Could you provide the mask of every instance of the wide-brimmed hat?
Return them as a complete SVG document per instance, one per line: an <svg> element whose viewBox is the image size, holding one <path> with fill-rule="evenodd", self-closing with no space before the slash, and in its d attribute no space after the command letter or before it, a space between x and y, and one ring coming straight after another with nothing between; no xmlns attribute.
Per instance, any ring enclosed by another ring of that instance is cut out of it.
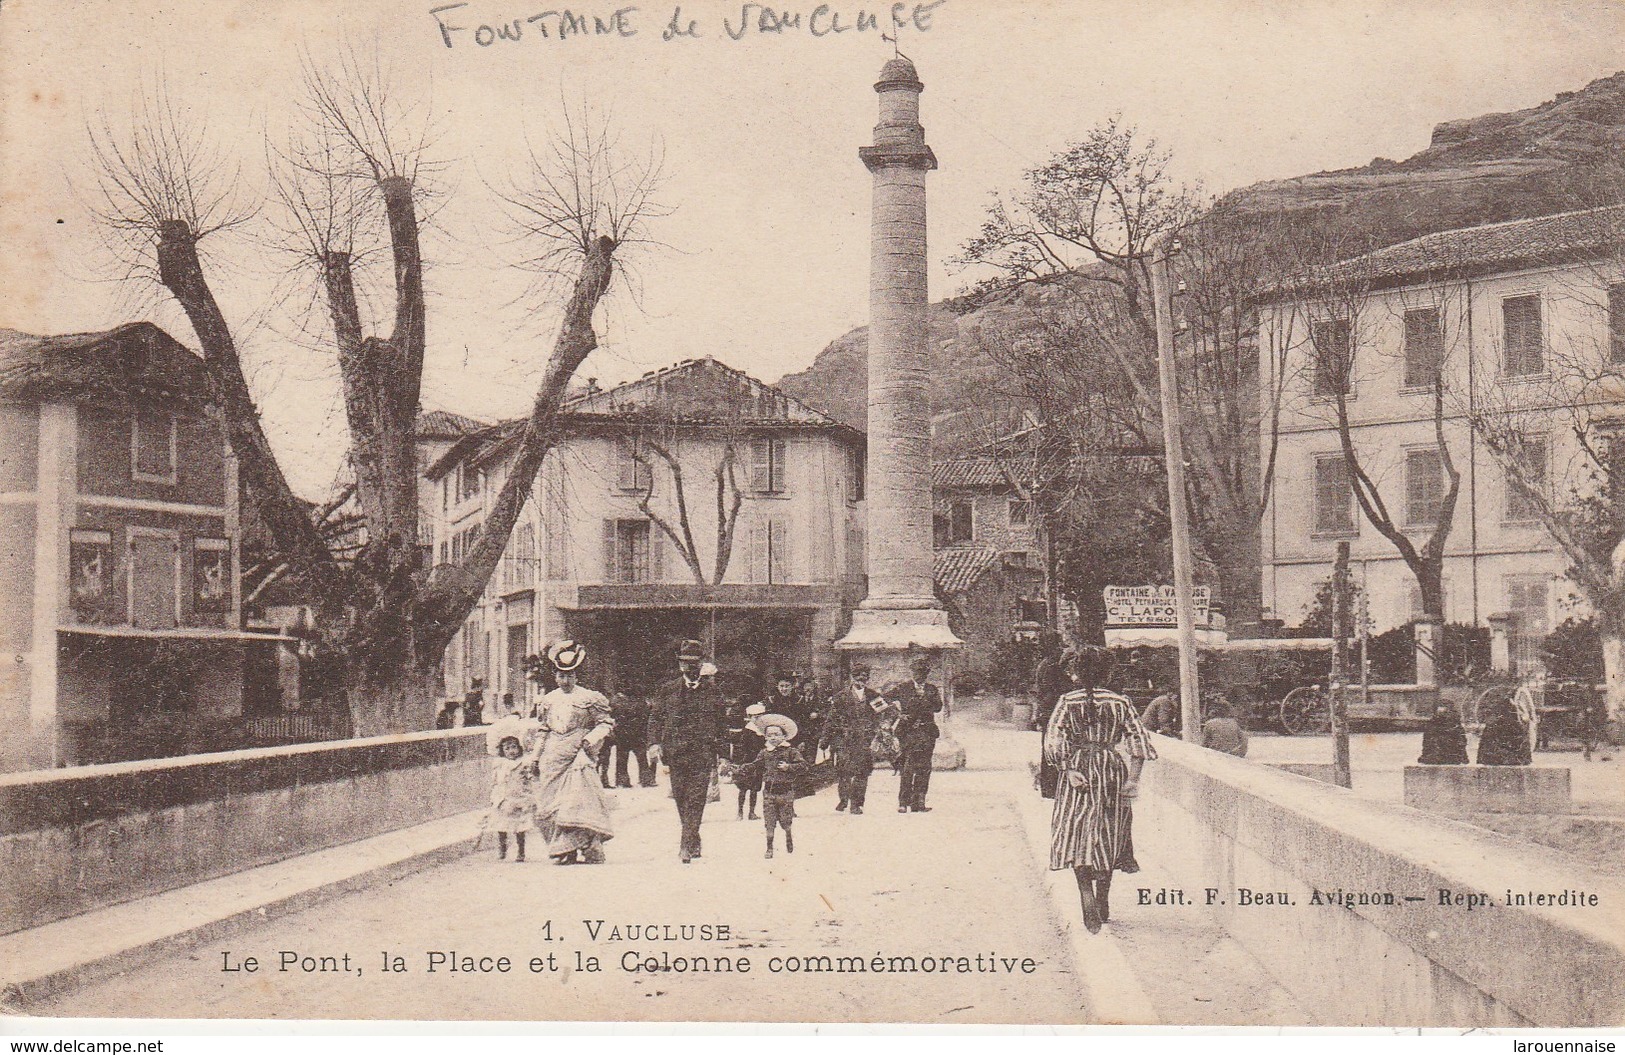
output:
<svg viewBox="0 0 1625 1055"><path fill-rule="evenodd" d="M698 662L704 659L704 652L703 647L699 641L690 639L682 642L677 652L677 658L679 662Z"/></svg>
<svg viewBox="0 0 1625 1055"><path fill-rule="evenodd" d="M579 668L586 658L585 647L571 640L565 640L555 644L548 649L548 661L560 672L570 672Z"/></svg>
<svg viewBox="0 0 1625 1055"><path fill-rule="evenodd" d="M769 713L760 715L752 719L748 724L757 734L765 737L766 731L770 726L778 726L784 729L786 738L793 740L798 734L799 728L796 722L787 716L776 713Z"/></svg>

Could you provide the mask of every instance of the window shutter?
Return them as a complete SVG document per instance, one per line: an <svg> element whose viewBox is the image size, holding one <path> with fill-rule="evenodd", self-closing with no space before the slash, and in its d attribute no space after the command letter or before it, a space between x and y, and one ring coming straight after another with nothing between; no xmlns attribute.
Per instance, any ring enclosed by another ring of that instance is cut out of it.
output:
<svg viewBox="0 0 1625 1055"><path fill-rule="evenodd" d="M1537 293L1503 299L1503 336L1505 347L1504 373L1515 376L1541 373L1544 369L1543 333L1540 297Z"/></svg>
<svg viewBox="0 0 1625 1055"><path fill-rule="evenodd" d="M786 489L786 455L787 443L782 440L770 440L769 445L771 461L770 473L771 477L771 490L776 493L783 493Z"/></svg>
<svg viewBox="0 0 1625 1055"><path fill-rule="evenodd" d="M774 583L783 583L789 581L786 524L781 520L769 521L769 550L770 560L768 570L768 581Z"/></svg>
<svg viewBox="0 0 1625 1055"><path fill-rule="evenodd" d="M1351 391L1352 353L1350 323L1344 319L1330 319L1315 323L1311 326L1311 342L1315 351L1314 392L1317 397L1333 396Z"/></svg>
<svg viewBox="0 0 1625 1055"><path fill-rule="evenodd" d="M1314 505L1316 530L1323 532L1339 532L1352 530L1353 524L1350 505L1352 495L1344 459L1339 455L1319 458L1315 460Z"/></svg>
<svg viewBox="0 0 1625 1055"><path fill-rule="evenodd" d="M1437 523L1442 495L1440 462L1437 450L1414 450L1407 453L1406 463L1407 491L1407 521L1412 524L1423 525Z"/></svg>
<svg viewBox="0 0 1625 1055"><path fill-rule="evenodd" d="M1432 387L1437 380L1443 353L1442 322L1438 308L1426 308L1406 312L1404 317L1405 329L1405 369L1404 386L1409 387Z"/></svg>
<svg viewBox="0 0 1625 1055"><path fill-rule="evenodd" d="M752 442L751 489L758 492L768 492L771 487L771 443L767 440L757 440Z"/></svg>
<svg viewBox="0 0 1625 1055"><path fill-rule="evenodd" d="M617 525L614 519L604 519L602 527L602 536L603 568L602 581L607 584L621 581L617 559Z"/></svg>
<svg viewBox="0 0 1625 1055"><path fill-rule="evenodd" d="M660 582L664 580L665 548L667 541L662 531L650 520L647 524L647 535L645 569L645 582Z"/></svg>

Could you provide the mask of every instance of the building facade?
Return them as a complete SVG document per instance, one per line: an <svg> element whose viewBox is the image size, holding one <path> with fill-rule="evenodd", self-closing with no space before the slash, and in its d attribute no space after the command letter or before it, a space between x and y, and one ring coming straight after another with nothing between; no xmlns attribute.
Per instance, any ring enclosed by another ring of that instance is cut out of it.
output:
<svg viewBox="0 0 1625 1055"><path fill-rule="evenodd" d="M1278 384L1283 392L1274 488L1261 530L1264 604L1287 625L1299 624L1331 572L1336 543L1349 541L1354 578L1364 589L1374 630L1398 626L1423 615L1415 577L1390 540L1378 533L1355 502L1337 420L1338 388L1343 386L1352 448L1394 520L1419 549L1440 521L1449 484L1439 440L1461 478L1443 561L1444 620L1485 626L1495 616L1509 616L1526 663L1553 624L1573 612L1574 590L1564 578L1567 562L1537 518L1533 500L1509 480L1507 456L1486 440L1510 438L1527 479L1556 502L1576 500L1587 488L1585 451L1594 423L1619 411L1625 392L1625 294L1616 254L1621 210L1600 209L1439 233L1397 245L1335 267L1322 286L1280 294L1261 310L1262 338L1290 348L1284 373L1261 378L1267 398Z"/></svg>
<svg viewBox="0 0 1625 1055"><path fill-rule="evenodd" d="M952 628L967 646L956 664L962 677L973 672L983 681L996 674L994 667L1016 641L1034 642L1047 623L1043 545L1033 504L1011 476L1016 466L1031 464L1020 457L975 456L936 462L933 466L933 504L934 568L937 593L950 612Z"/></svg>
<svg viewBox="0 0 1625 1055"><path fill-rule="evenodd" d="M277 681L277 636L241 632L236 471L223 428L206 395L211 391L202 361L156 326L137 322L107 332L41 337L0 330L0 578L7 592L0 613L0 649L9 659L0 675L0 765L9 770L50 767L100 759L100 742L134 732L142 723L163 715L225 717L242 714L245 678Z"/></svg>
<svg viewBox="0 0 1625 1055"><path fill-rule="evenodd" d="M445 691L455 697L483 678L489 699L526 699L525 659L553 640L573 637L589 646L591 684L602 689L646 692L674 674L673 647L686 637L705 641L726 680L749 692L778 670L795 669L831 680L837 675L833 645L863 594L863 435L710 358L683 363L615 388L578 394L563 409L567 438L549 452L485 595L444 657ZM470 551L505 480L519 423L505 423L466 437L431 466L422 485L431 502L435 562L455 563Z"/></svg>

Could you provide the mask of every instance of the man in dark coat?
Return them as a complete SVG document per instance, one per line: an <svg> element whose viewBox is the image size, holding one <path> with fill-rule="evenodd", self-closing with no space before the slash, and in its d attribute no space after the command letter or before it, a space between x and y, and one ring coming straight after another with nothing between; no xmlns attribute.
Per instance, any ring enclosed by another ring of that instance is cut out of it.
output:
<svg viewBox="0 0 1625 1055"><path fill-rule="evenodd" d="M901 768L899 789L898 812L930 812L925 800L931 777L934 751L940 732L934 717L944 708L939 688L927 681L931 665L929 658L920 655L910 662L911 680L894 686L887 691L887 699L898 706L901 712L896 731L900 749Z"/></svg>
<svg viewBox="0 0 1625 1055"><path fill-rule="evenodd" d="M696 640L684 641L677 655L681 677L664 685L657 695L651 720L649 756L653 762L664 761L669 768L671 787L681 824L680 859L684 864L701 855L700 827L710 787L727 734L722 698L712 679L701 677L702 647Z"/></svg>
<svg viewBox="0 0 1625 1055"><path fill-rule="evenodd" d="M876 733L891 708L879 692L867 686L871 668L864 664L854 664L851 670L849 687L839 692L828 701L824 729L819 745L834 752L838 781L839 800L836 811L851 809L852 815L862 815L868 782L874 767L872 744Z"/></svg>
<svg viewBox="0 0 1625 1055"><path fill-rule="evenodd" d="M647 757L649 708L646 701L623 692L615 692L611 702L611 710L615 725L611 740L605 744L600 760L600 773L606 787L612 785L609 778L611 755L614 755L614 787L631 788L629 758L636 760L640 787L654 786L654 773Z"/></svg>

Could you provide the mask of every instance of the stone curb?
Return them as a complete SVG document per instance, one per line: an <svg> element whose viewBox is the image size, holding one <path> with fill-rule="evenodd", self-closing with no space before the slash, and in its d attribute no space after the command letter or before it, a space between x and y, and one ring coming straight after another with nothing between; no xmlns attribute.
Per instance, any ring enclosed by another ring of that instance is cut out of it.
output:
<svg viewBox="0 0 1625 1055"><path fill-rule="evenodd" d="M1025 836L1038 861L1054 913L1069 944L1093 1025L1153 1026L1161 1024L1161 1019L1118 940L1111 933L1110 922L1098 934L1090 934L1082 923L1076 881L1069 871L1048 871L1050 800L1040 798L1035 788L1030 797L1013 801Z"/></svg>

